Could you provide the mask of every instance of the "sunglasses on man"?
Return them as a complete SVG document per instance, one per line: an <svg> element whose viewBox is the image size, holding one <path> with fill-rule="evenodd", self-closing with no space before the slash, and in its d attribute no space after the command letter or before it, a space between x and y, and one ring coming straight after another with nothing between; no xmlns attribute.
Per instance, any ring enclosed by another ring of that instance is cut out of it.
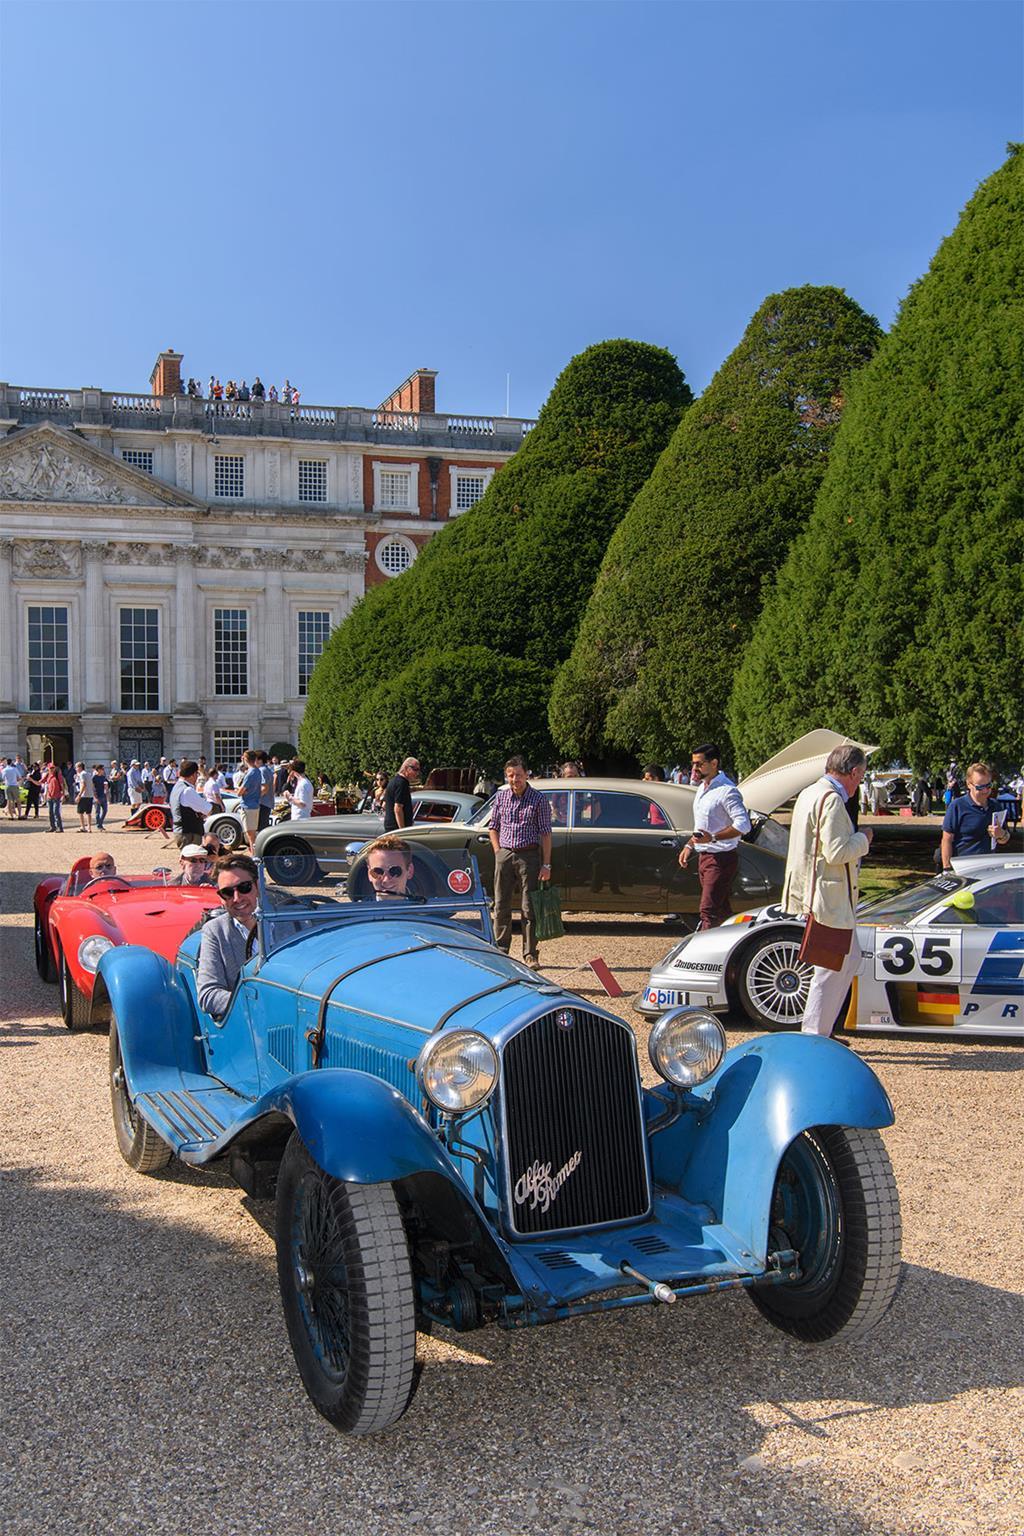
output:
<svg viewBox="0 0 1024 1536"><path fill-rule="evenodd" d="M376 878L396 878L402 875L405 871L404 865L392 865L390 866L369 867L368 873L371 879Z"/></svg>
<svg viewBox="0 0 1024 1536"><path fill-rule="evenodd" d="M231 900L238 895L244 895L250 893L254 888L254 883L251 879L242 881L227 887L218 887L217 892L221 900L226 902Z"/></svg>

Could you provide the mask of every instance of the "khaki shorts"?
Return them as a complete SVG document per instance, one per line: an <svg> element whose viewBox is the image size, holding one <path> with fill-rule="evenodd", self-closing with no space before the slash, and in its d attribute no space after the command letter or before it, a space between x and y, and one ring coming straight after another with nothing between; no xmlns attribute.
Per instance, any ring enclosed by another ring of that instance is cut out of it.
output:
<svg viewBox="0 0 1024 1536"><path fill-rule="evenodd" d="M240 808L240 812L244 819L247 834L254 837L258 829L259 817L259 807L251 809L245 808Z"/></svg>

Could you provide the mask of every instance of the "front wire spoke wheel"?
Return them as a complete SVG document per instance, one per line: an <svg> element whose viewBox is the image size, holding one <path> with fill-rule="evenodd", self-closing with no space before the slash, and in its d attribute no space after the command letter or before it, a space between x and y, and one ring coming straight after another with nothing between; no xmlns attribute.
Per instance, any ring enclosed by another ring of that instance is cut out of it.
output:
<svg viewBox="0 0 1024 1536"><path fill-rule="evenodd" d="M416 1309L408 1245L398 1201L390 1184L358 1185L336 1179L319 1166L295 1131L282 1159L277 1188L276 1234L278 1274L286 1325L303 1385L318 1411L338 1428L356 1435L385 1429L405 1413L415 1386Z"/></svg>

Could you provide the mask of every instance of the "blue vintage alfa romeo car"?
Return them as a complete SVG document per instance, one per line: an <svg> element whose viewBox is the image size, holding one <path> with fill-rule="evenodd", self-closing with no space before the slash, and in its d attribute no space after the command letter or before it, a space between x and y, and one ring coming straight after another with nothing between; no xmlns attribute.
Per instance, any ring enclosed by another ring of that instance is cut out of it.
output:
<svg viewBox="0 0 1024 1536"><path fill-rule="evenodd" d="M301 898L261 888L256 947L219 1022L202 1012L195 993L199 933L187 937L174 964L135 945L112 948L100 961L97 997L110 1008L110 1083L117 1144L133 1169L152 1174L175 1157L196 1166L224 1159L240 1184L255 1196L276 1192L276 1245L284 1315L300 1375L313 1404L338 1428L356 1434L379 1431L403 1415L415 1387L416 1326L525 1328L609 1308L669 1304L689 1295L742 1286L766 1319L800 1339L815 1342L860 1334L880 1321L895 1293L900 1268L900 1218L892 1170L878 1131L894 1119L889 1100L871 1070L849 1050L826 1038L772 1035L725 1052L723 1030L712 1014L675 1009L654 1024L648 1049L661 1083L642 1088L634 1033L620 1018L551 983L497 951L475 864L463 853L434 854L417 846L412 879L403 898L376 901L360 888L366 866L356 867L342 896Z"/></svg>

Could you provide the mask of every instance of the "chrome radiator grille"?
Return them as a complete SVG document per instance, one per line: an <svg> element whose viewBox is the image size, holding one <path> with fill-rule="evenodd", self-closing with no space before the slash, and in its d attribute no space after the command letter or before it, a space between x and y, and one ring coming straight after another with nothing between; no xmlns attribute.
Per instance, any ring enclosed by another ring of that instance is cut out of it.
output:
<svg viewBox="0 0 1024 1536"><path fill-rule="evenodd" d="M504 1047L502 1070L509 1206L513 1228L523 1235L628 1220L645 1214L650 1201L637 1068L632 1036L628 1028L580 1008L565 1008L544 1016L515 1035Z"/></svg>

